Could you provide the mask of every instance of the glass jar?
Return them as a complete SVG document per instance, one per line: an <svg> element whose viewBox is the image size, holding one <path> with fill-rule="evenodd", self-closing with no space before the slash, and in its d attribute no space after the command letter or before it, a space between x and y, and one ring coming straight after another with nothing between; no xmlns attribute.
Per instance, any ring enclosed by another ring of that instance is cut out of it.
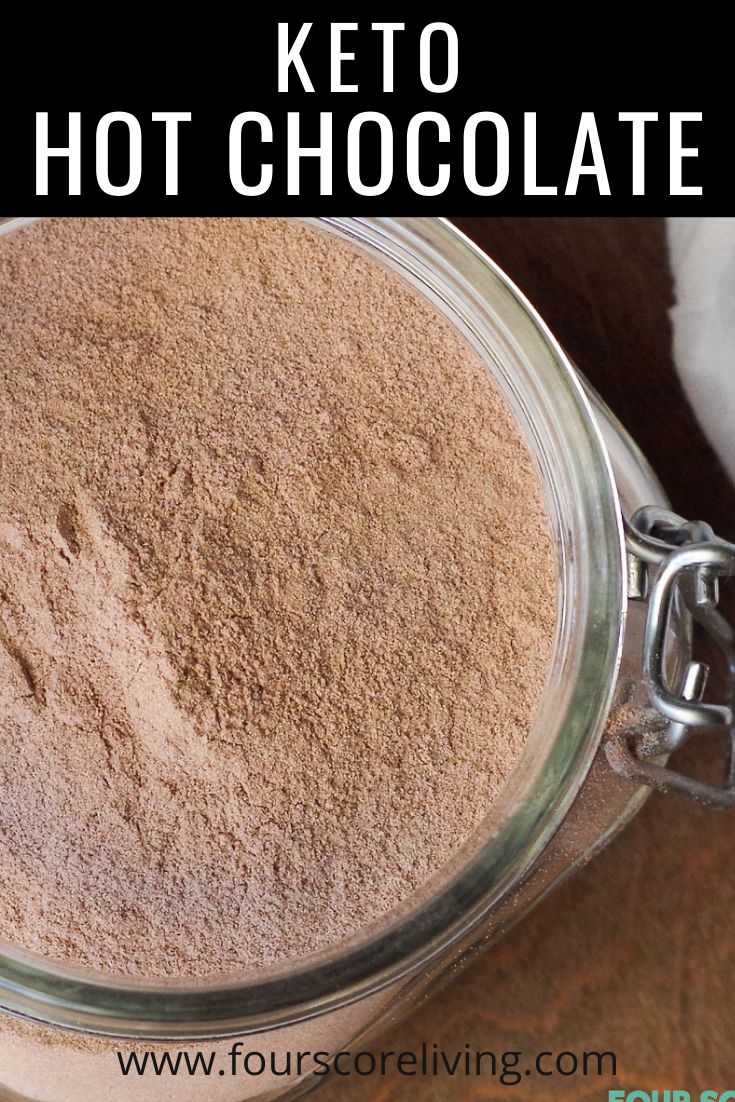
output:
<svg viewBox="0 0 735 1102"><path fill-rule="evenodd" d="M713 706L700 704L703 670L690 660L692 608L699 607L711 630L717 573L732 572L724 550L708 559L701 548L719 545L710 534L667 513L664 493L638 450L586 385L531 306L506 276L454 227L440 219L336 219L321 220L326 230L340 235L402 274L437 306L470 341L511 403L534 460L548 509L557 554L558 612L554 654L547 684L523 756L487 819L449 864L404 905L344 942L316 955L253 974L212 978L205 982L149 982L96 974L25 954L16 946L0 945L0 1098L53 1102L190 1100L198 1102L296 1097L322 1081L326 1057L314 1065L314 1054L335 1054L410 1006L479 948L493 941L578 864L587 859L640 807L651 786L686 789L688 783L666 767L666 757ZM118 1054L183 1051L214 1056L213 1074L122 1074ZM727 804L733 792L705 787L693 795ZM27 220L7 220L0 233L12 231Z"/></svg>

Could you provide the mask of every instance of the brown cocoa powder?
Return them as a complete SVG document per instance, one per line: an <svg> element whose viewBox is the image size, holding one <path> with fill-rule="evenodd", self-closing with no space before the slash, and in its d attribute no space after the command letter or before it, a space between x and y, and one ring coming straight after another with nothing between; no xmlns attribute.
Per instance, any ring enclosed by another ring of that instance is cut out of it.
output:
<svg viewBox="0 0 735 1102"><path fill-rule="evenodd" d="M555 580L548 524L532 464L512 414L474 352L432 305L386 268L321 230L292 221L200 220L51 220L0 240L0 666L0 937L39 952L110 971L148 975L200 975L257 966L314 950L353 931L405 898L450 857L486 814L522 749L545 677L555 619Z"/></svg>

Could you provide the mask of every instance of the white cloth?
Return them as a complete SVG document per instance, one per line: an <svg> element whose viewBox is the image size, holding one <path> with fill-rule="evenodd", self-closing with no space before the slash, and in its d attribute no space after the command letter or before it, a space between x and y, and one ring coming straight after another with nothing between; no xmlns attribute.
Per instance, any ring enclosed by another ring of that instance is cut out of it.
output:
<svg viewBox="0 0 735 1102"><path fill-rule="evenodd" d="M672 309L674 359L687 396L704 430L735 481L735 218L669 218L667 227L671 266L674 278L676 304Z"/></svg>

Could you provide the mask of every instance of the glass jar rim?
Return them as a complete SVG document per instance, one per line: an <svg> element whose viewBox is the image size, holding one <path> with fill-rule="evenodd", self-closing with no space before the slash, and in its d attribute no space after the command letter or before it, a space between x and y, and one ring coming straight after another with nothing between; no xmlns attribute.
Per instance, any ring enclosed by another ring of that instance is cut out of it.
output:
<svg viewBox="0 0 735 1102"><path fill-rule="evenodd" d="M152 981L102 975L54 962L0 943L0 1007L9 1012L63 1028L116 1036L179 1039L233 1035L290 1024L344 1006L426 966L475 927L493 904L536 860L571 804L592 761L611 702L621 650L624 625L624 550L620 506L609 459L590 404L573 366L533 307L508 277L457 228L444 219L329 218L316 221L376 255L425 289L429 285L439 306L474 332L486 362L504 338L532 364L539 418L564 441L554 474L577 503L578 519L563 536L569 539L567 566L579 583L574 634L580 660L552 744L537 762L522 799L488 839L442 887L397 910L391 921L377 932L370 927L319 954L242 976ZM0 234L35 220L17 219L1 227Z"/></svg>

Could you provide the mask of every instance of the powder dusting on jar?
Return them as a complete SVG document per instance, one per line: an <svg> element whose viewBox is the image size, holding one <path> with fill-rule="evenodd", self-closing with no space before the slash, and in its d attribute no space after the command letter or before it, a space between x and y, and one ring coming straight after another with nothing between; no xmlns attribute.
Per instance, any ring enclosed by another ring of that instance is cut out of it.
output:
<svg viewBox="0 0 735 1102"><path fill-rule="evenodd" d="M424 298L383 266L324 231L287 220L51 220L0 240L0 551L0 937L31 950L102 969L149 976L206 974L258 966L314 950L354 931L407 897L447 860L485 816L523 748L545 678L555 622L555 577L549 528L535 473L513 416L472 349Z"/></svg>

